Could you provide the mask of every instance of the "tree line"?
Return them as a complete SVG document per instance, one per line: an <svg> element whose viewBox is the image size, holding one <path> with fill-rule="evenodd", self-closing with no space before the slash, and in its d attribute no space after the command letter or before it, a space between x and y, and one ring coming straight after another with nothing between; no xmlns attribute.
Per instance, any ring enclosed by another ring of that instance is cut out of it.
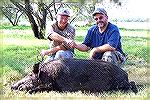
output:
<svg viewBox="0 0 150 100"><path fill-rule="evenodd" d="M19 25L18 24L19 18L22 16L26 16L28 20L29 21L35 37L39 39L44 39L46 24L47 19L49 19L52 21L56 20L56 16L57 12L60 8L68 8L72 10L73 10L74 13L72 17L71 18L70 23L72 23L76 21L76 20L80 18L79 16L83 16L86 18L87 18L91 19L90 15L93 11L95 8L94 4L95 5L98 1L100 3L104 0L90 0L93 1L89 3L88 4L89 0L6 0L3 4L1 8L2 13L10 22L13 26ZM110 0L110 2L119 3L120 3L119 0ZM85 13L86 11L86 15Z"/></svg>

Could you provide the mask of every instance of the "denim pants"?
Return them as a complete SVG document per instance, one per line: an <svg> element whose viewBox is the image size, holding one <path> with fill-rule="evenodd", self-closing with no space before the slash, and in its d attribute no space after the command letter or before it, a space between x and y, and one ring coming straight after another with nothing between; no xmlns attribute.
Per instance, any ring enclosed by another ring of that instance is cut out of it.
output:
<svg viewBox="0 0 150 100"><path fill-rule="evenodd" d="M65 50L60 50L56 52L57 53L49 56L48 57L44 62L45 62L45 63L49 61L51 61L55 59L66 58L73 58L73 52L68 50L64 51Z"/></svg>

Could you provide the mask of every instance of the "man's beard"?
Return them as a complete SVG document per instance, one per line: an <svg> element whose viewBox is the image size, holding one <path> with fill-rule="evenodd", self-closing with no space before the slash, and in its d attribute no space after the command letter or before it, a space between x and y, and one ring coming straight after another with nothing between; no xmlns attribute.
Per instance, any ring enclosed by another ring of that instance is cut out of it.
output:
<svg viewBox="0 0 150 100"><path fill-rule="evenodd" d="M101 22L97 23L97 25L99 28L103 28L105 25L105 23L104 22Z"/></svg>

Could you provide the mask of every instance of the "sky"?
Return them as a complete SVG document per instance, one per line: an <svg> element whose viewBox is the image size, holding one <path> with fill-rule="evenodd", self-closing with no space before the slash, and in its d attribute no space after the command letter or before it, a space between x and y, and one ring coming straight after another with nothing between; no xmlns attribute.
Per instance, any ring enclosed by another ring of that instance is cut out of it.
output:
<svg viewBox="0 0 150 100"><path fill-rule="evenodd" d="M119 7L112 5L108 4L107 1L107 0L106 1L106 2L103 3L103 6L105 6L108 13L108 17L109 16L113 18L139 18L143 19L141 18L145 19L150 18L150 10L149 12L150 6L150 0L122 0L122 2L123 2L121 7Z"/></svg>
<svg viewBox="0 0 150 100"><path fill-rule="evenodd" d="M130 12L129 13L133 16L137 16L150 18L150 10L149 12L150 8L150 0L128 0L126 7L127 7L127 8Z"/></svg>

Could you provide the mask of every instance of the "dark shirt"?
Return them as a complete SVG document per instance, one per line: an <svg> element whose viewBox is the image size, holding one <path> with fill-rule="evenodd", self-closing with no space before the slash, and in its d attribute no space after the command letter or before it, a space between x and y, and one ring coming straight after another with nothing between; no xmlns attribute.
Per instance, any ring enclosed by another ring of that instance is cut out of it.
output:
<svg viewBox="0 0 150 100"><path fill-rule="evenodd" d="M89 47L92 48L101 46L105 44L108 44L113 47L117 49L116 50L123 54L124 54L122 48L121 42L121 38L119 30L117 26L109 22L107 27L105 31L102 33L99 32L99 29L97 25L93 25L88 31L88 32L83 43L84 44ZM97 53L98 56L102 56L103 53L99 54L101 53Z"/></svg>

